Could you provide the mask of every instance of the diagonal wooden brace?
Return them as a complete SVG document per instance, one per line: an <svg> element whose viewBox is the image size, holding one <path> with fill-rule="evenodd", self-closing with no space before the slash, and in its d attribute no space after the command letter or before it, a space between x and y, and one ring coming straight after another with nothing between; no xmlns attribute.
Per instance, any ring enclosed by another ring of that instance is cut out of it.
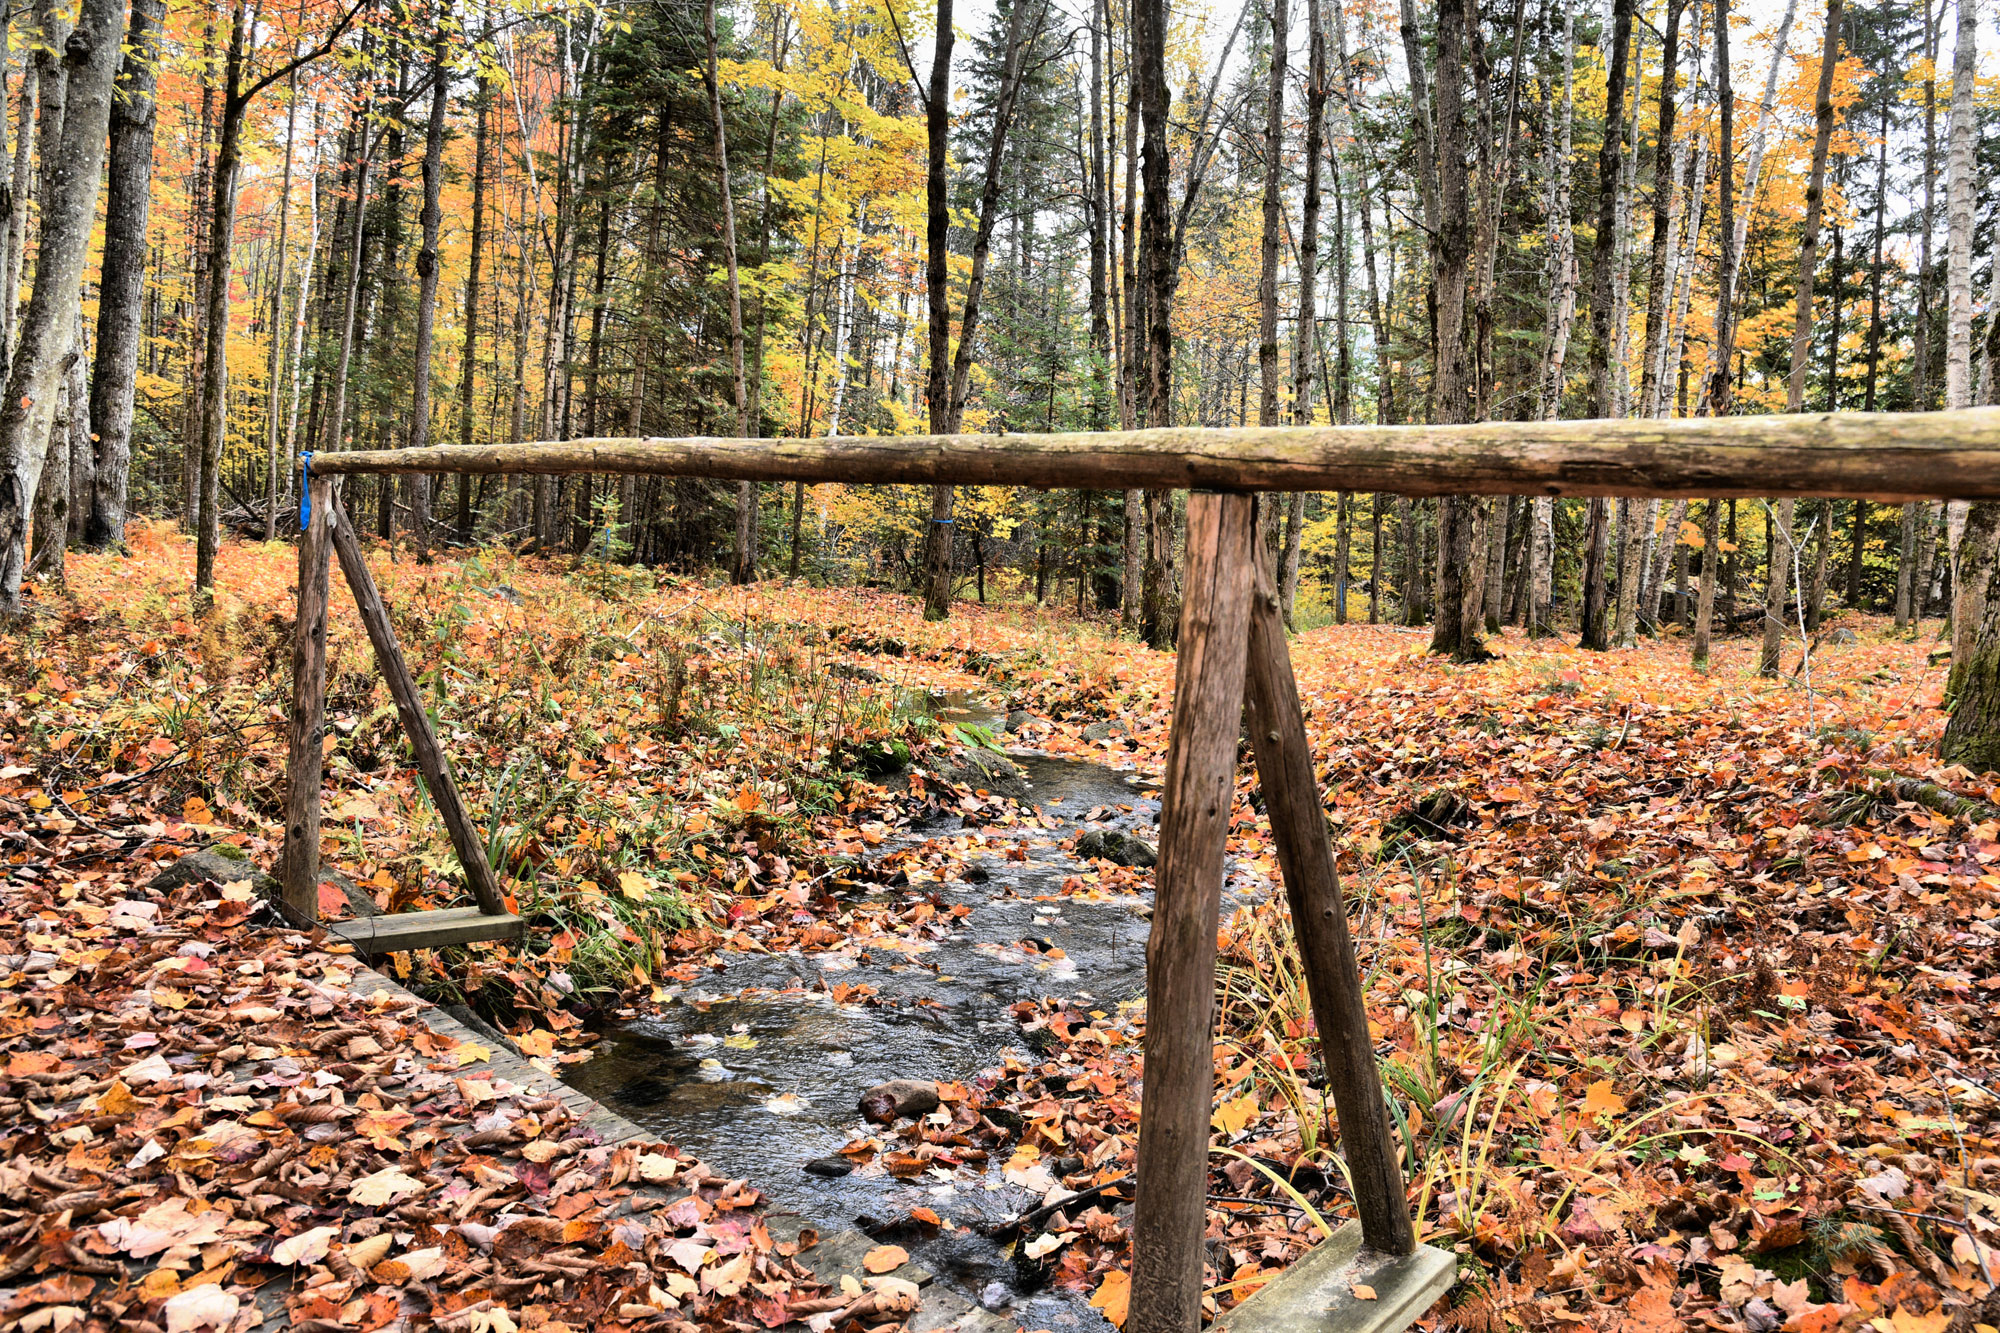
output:
<svg viewBox="0 0 2000 1333"><path fill-rule="evenodd" d="M484 844L463 804L447 759L433 729L418 687L397 641L387 608L366 564L356 534L337 496L332 500L332 542L372 644L379 668L389 687L421 773L447 831L481 912L500 916L507 911Z"/></svg>
<svg viewBox="0 0 2000 1333"><path fill-rule="evenodd" d="M1307 983L1356 1203L1367 1245L1393 1255L1411 1254L1416 1240L1370 1035L1362 988L1285 635L1270 559L1260 536L1257 543L1255 590L1251 605L1245 714Z"/></svg>

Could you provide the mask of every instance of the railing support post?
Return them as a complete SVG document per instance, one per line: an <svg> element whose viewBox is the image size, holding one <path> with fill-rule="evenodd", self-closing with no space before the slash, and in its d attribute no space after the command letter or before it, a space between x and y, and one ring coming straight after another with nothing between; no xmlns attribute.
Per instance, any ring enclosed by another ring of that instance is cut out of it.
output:
<svg viewBox="0 0 2000 1333"><path fill-rule="evenodd" d="M285 835L280 878L280 906L295 923L308 926L318 922L318 885L321 818L322 736L324 720L329 547L334 480L326 476L311 476L306 491L310 512L300 537L297 609L292 658L292 681L285 804Z"/></svg>
<svg viewBox="0 0 2000 1333"><path fill-rule="evenodd" d="M1241 723L1253 556L1253 505L1249 495L1193 492L1187 510L1187 564L1162 808L1153 923L1147 946L1147 1010L1143 1101L1136 1167L1132 1291L1125 1333L1193 1333L1200 1327L1208 1145L1213 1096L1214 977L1225 842L1232 801Z"/></svg>
<svg viewBox="0 0 2000 1333"><path fill-rule="evenodd" d="M1411 1253L1417 1244L1370 1035L1361 981L1315 775L1312 755L1280 614L1277 587L1263 540L1257 541L1256 586L1250 616L1246 719L1321 1046L1323 1062L1338 1114L1340 1135L1365 1240L1372 1248L1399 1256Z"/></svg>

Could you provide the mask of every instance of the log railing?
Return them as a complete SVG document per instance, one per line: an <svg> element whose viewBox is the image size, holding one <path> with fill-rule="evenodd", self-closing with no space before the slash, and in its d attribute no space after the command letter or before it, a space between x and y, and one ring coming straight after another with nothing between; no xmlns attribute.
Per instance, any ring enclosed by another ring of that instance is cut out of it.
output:
<svg viewBox="0 0 2000 1333"><path fill-rule="evenodd" d="M1194 488L1230 491L1384 491L1407 495L1480 494L1860 497L1888 501L1934 498L2000 498L2000 407L1946 413L1834 414L1672 420L1503 422L1440 426L1171 429L1100 433L779 439L600 439L323 454L313 460L315 474L453 473L524 474L604 473L710 477L729 480L994 485L1112 490Z"/></svg>
<svg viewBox="0 0 2000 1333"><path fill-rule="evenodd" d="M338 505L338 477L400 473L626 473L778 481L991 484L1084 489L1189 488L1187 563L1147 965L1145 1104L1138 1152L1132 1302L1125 1333L1193 1333L1200 1321L1208 1128L1212 1097L1213 972L1226 832L1239 736L1246 719L1298 937L1355 1200L1369 1246L1404 1255L1416 1245L1296 688L1249 491L1356 490L1433 494L1858 497L1888 502L1939 498L2000 499L2000 408L1947 413L1806 415L1660 421L1574 421L1447 426L1162 430L1092 434L766 440L595 440L325 454L311 459L313 519L302 541L285 882L294 910L310 914L316 869L328 547L337 545L430 784L482 904L498 892L390 632L387 616Z"/></svg>

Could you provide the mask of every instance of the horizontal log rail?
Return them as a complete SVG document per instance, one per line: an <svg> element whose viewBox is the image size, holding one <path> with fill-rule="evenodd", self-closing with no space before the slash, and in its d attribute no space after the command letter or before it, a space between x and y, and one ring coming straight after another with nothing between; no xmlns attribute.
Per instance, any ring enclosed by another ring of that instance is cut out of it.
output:
<svg viewBox="0 0 2000 1333"><path fill-rule="evenodd" d="M585 473L696 476L730 480L993 485L1114 490L1191 488L1224 491L1383 491L1410 495L1461 494L1856 497L1884 501L2000 498L2000 407L1949 412L1813 414L1655 420L1581 420L1433 426L1168 429L1085 433L769 439L596 439L318 454L310 464L316 476L410 473L554 474Z"/></svg>

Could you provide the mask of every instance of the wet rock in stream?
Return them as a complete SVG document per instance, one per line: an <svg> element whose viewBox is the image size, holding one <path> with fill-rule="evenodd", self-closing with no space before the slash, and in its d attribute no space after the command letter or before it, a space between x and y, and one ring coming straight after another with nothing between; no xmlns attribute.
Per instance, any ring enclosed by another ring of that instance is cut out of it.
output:
<svg viewBox="0 0 2000 1333"><path fill-rule="evenodd" d="M876 1124L891 1124L901 1118L915 1118L935 1110L941 1104L937 1083L928 1080L898 1079L878 1085L865 1092L858 1101L858 1108L867 1120Z"/></svg>
<svg viewBox="0 0 2000 1333"><path fill-rule="evenodd" d="M826 1178L840 1178L851 1174L854 1169L854 1164L850 1159L836 1156L813 1158L806 1162L804 1168L807 1173Z"/></svg>
<svg viewBox="0 0 2000 1333"><path fill-rule="evenodd" d="M1074 850L1078 857L1108 860L1122 867L1153 867L1157 861L1157 851L1153 846L1138 838L1115 830L1091 830L1082 834L1075 843Z"/></svg>

